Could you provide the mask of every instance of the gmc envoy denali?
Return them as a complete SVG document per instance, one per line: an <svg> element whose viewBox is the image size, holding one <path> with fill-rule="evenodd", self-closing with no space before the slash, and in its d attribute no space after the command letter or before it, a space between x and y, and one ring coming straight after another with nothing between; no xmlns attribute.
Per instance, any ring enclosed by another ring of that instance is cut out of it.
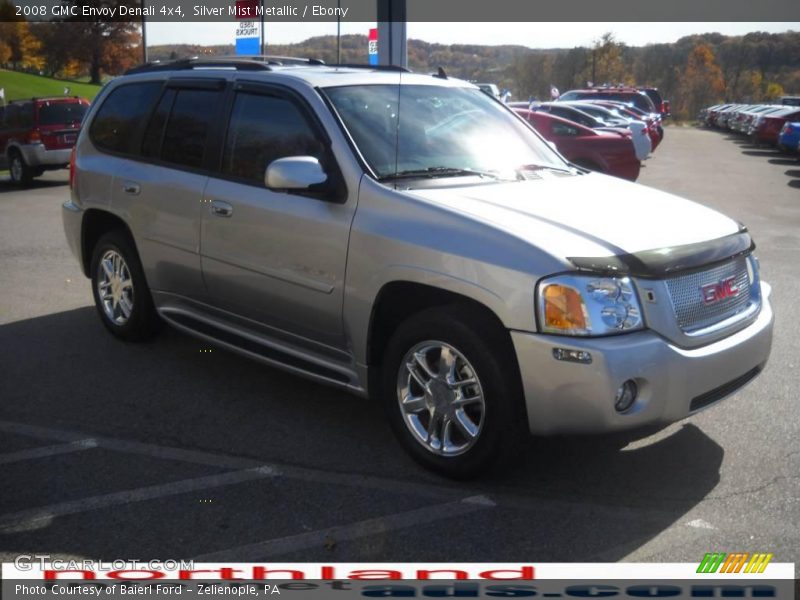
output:
<svg viewBox="0 0 800 600"><path fill-rule="evenodd" d="M163 322L231 350L315 380L380 399L400 443L418 462L449 477L470 477L511 452L527 434L608 433L627 436L664 427L713 404L753 379L766 364L771 346L773 315L750 235L740 223L691 201L572 166L508 108L467 82L399 70L325 65L316 60L263 58L196 60L140 67L106 85L87 115L71 163L71 199L62 206L67 240L89 278L100 319L113 334L127 341L151 337Z"/></svg>

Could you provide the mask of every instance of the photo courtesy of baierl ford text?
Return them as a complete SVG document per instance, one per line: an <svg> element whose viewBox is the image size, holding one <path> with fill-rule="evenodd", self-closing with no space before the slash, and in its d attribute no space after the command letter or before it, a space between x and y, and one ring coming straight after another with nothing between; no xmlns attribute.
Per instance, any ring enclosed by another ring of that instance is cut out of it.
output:
<svg viewBox="0 0 800 600"><path fill-rule="evenodd" d="M800 276L800 5L794 0L543 2L455 0L0 0L0 533L0 595L5 600L164 598L597 598L795 599L800 551L800 425L794 391L800 372L796 301Z"/></svg>

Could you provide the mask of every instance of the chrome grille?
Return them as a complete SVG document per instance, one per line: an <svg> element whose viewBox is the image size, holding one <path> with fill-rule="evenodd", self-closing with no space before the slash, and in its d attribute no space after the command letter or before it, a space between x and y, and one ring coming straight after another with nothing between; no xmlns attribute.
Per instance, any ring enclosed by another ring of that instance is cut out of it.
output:
<svg viewBox="0 0 800 600"><path fill-rule="evenodd" d="M666 282L671 298L678 324L684 333L708 327L733 316L747 309L751 301L750 278L748 273L746 257L739 257L731 261L710 269L668 279ZM717 284L731 276L735 277L735 281L739 290L738 294L709 304L704 303L702 287Z"/></svg>

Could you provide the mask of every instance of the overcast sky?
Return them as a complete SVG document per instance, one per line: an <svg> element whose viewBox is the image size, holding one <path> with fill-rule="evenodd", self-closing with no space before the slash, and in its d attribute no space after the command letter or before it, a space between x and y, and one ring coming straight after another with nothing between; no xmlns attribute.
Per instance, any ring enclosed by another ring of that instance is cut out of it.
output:
<svg viewBox="0 0 800 600"><path fill-rule="evenodd" d="M456 23L408 23L408 37L446 44L465 43L492 45L515 44L536 48L563 48L589 45L604 33L610 31L614 33L616 38L628 45L639 46L651 43L673 42L681 37L695 33L718 32L729 35L739 35L754 31L783 32L789 30L800 31L800 23L784 22L749 23L702 22L688 23L648 23L592 22L548 23L529 22L525 23ZM235 23L185 23L178 25L174 23L147 22L147 45L174 43L192 43L206 45L233 43ZM310 37L336 33L336 23L283 23L272 25L266 23L266 43L282 44L302 41ZM342 23L342 33L366 33L373 23Z"/></svg>

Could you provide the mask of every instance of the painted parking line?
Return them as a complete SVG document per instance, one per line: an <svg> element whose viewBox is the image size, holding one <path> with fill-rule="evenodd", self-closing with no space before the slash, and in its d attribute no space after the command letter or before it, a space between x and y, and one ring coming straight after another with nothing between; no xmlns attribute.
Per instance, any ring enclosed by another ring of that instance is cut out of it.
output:
<svg viewBox="0 0 800 600"><path fill-rule="evenodd" d="M50 523L54 518L101 509L187 493L193 491L209 489L238 484L243 482L267 478L276 476L274 472L269 466L250 469L138 488L70 501L8 514L0 515L0 535L30 530Z"/></svg>
<svg viewBox="0 0 800 600"><path fill-rule="evenodd" d="M456 488L443 485L420 482L404 482L381 477L265 463L251 459L208 452L169 447L92 435L99 448L125 453L140 455L155 458L229 469L242 470L266 466L272 469L275 474L289 479L317 484L339 485L371 489L396 494L413 494L440 500L455 500L464 494ZM86 433L77 433L56 428L39 426L0 420L0 432L26 436L55 441L72 442L86 437Z"/></svg>
<svg viewBox="0 0 800 600"><path fill-rule="evenodd" d="M495 503L486 496L473 496L462 500L423 507L410 511L374 518L339 526L248 544L198 556L193 559L199 562L219 562L236 561L253 562L312 548L320 548L332 541L337 542L350 541L369 536L376 535L428 524L437 521L463 516L495 507Z"/></svg>
<svg viewBox="0 0 800 600"><path fill-rule="evenodd" d="M8 453L0 455L0 465L8 464L23 461L43 458L87 450L97 447L97 442L93 439L81 439L73 442L29 449Z"/></svg>
<svg viewBox="0 0 800 600"><path fill-rule="evenodd" d="M463 486L458 484L434 483L391 479L385 477L277 464L207 451L189 450L69 431L61 429L0 420L0 432L26 436L50 441L73 442L83 439L90 435L100 448L118 452L234 470L244 470L262 467L270 468L274 476L314 484L326 484L373 490L391 494L414 495L446 502L458 501L464 494ZM631 519L649 519L662 520L669 517L670 513L661 508L641 507L622 507L615 503L606 504L601 501L577 500L564 498L552 499L537 495L521 495L506 491L481 489L479 484L471 484L470 488L473 494L485 492L490 493L495 502L505 507L529 511L539 511L549 509L559 512L569 508L584 512L589 506L601 518L618 518L621 513Z"/></svg>

